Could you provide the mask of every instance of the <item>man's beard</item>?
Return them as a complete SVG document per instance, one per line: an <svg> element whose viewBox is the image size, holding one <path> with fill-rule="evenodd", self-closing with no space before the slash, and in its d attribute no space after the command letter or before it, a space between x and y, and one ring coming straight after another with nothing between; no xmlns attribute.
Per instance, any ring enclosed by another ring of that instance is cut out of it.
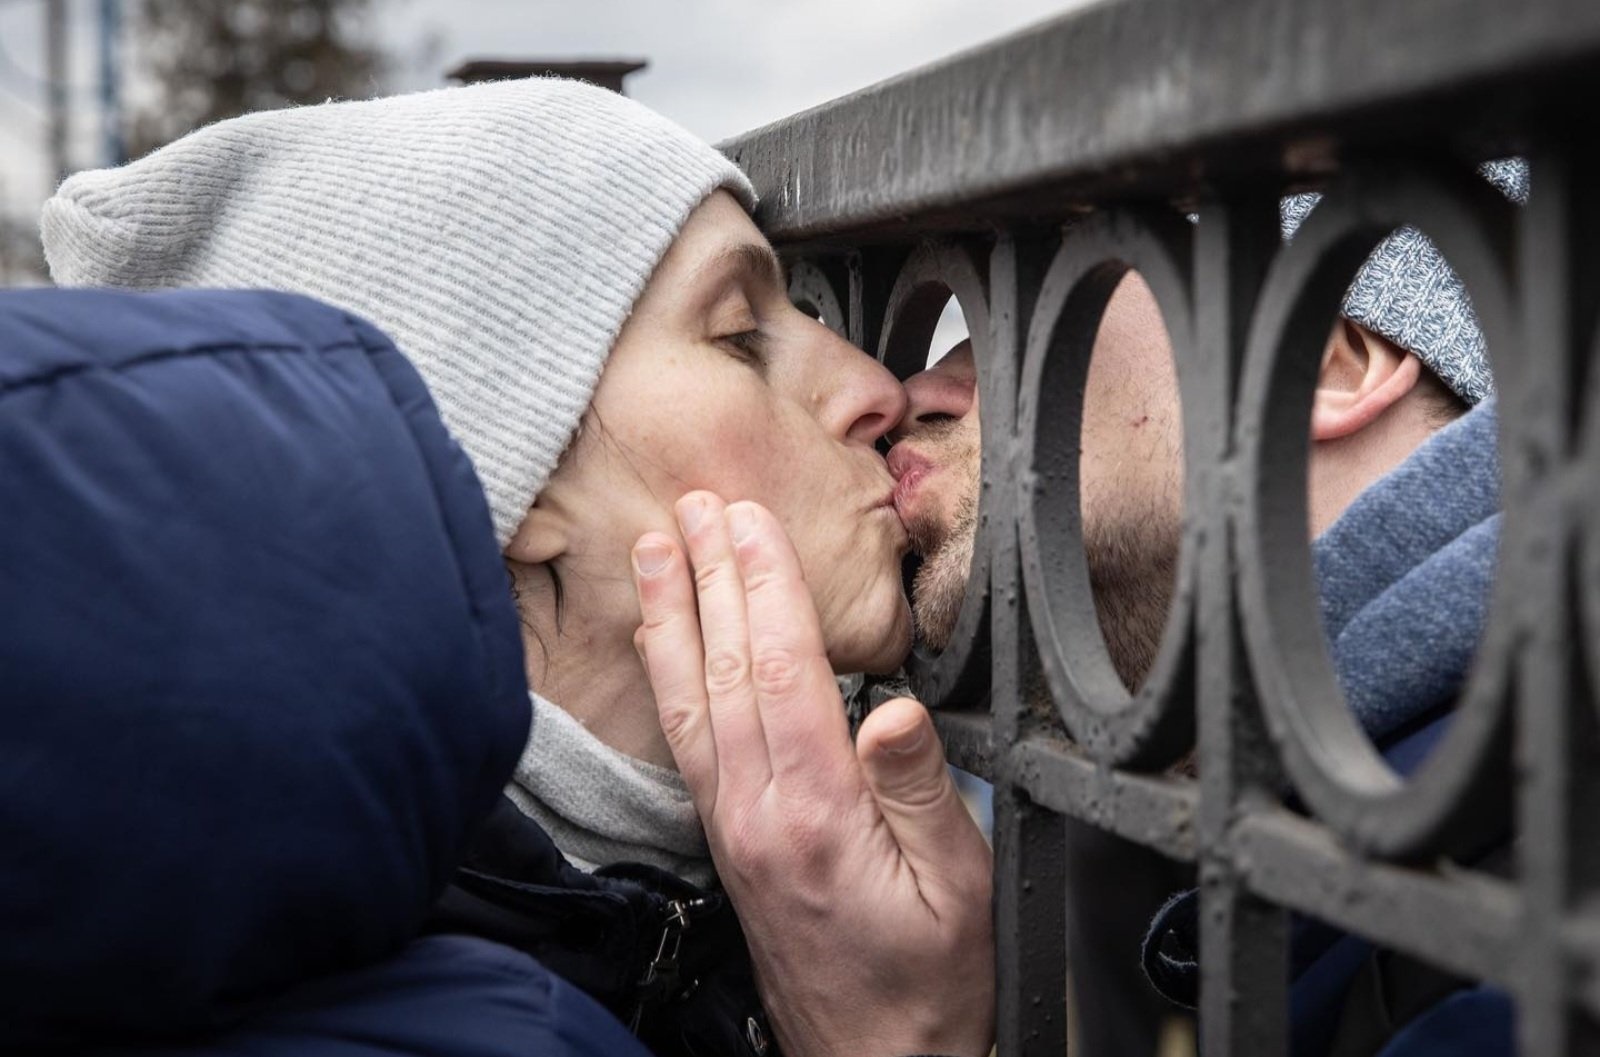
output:
<svg viewBox="0 0 1600 1057"><path fill-rule="evenodd" d="M908 526L915 550L925 556L913 579L912 592L913 615L920 635L927 646L936 651L946 649L952 636L964 595L974 553L977 524L977 485L973 481L973 487L963 491L948 531L935 542L929 539L929 528L920 523L921 519Z"/></svg>
<svg viewBox="0 0 1600 1057"><path fill-rule="evenodd" d="M974 553L977 527L980 460L977 441L965 435L958 421L934 428L922 438L932 446L936 463L960 475L958 500L949 524L944 526L935 515L914 516L906 525L913 551L922 558L912 583L912 609L919 636L925 645L938 652L949 645L964 596Z"/></svg>
<svg viewBox="0 0 1600 1057"><path fill-rule="evenodd" d="M1147 677L1158 650L1174 591L1180 527L1170 516L1154 509L1144 518L1123 518L1111 523L1085 523L1084 528L1085 551L1098 619L1111 663L1130 693L1137 690Z"/></svg>
<svg viewBox="0 0 1600 1057"><path fill-rule="evenodd" d="M1093 520L1084 525L1085 551L1098 619L1112 665L1131 693L1142 684L1155 660L1173 594L1180 527L1164 503L1158 501L1140 517L1125 509L1113 517ZM978 520L979 462L975 445L960 442L954 429L947 436L934 438L952 450L939 453L938 464L963 468L964 479L956 507L948 527L929 515L913 519L906 525L914 552L923 557L912 584L912 607L920 639L935 652L948 647L960 609L973 558Z"/></svg>

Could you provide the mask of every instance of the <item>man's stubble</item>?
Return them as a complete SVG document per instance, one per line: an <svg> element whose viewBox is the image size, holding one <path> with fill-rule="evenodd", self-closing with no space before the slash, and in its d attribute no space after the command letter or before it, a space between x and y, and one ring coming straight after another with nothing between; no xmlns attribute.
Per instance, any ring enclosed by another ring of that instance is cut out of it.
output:
<svg viewBox="0 0 1600 1057"><path fill-rule="evenodd" d="M1106 497L1103 510L1086 515L1083 531L1086 558L1100 626L1112 665L1130 691L1138 689L1154 662L1173 595L1181 527L1177 513L1179 481L1169 477L1162 493L1137 503L1124 493ZM963 468L960 493L948 526L926 515L907 524L914 551L923 557L912 585L913 612L922 641L935 651L948 647L965 592L976 543L980 467L977 444L953 427L929 439L929 447L939 465Z"/></svg>
<svg viewBox="0 0 1600 1057"><path fill-rule="evenodd" d="M1158 651L1174 590L1181 527L1170 506L1156 501L1140 517L1132 510L1117 511L1114 516L1085 518L1084 545L1098 620L1112 665L1130 693L1137 690L1149 673Z"/></svg>
<svg viewBox="0 0 1600 1057"><path fill-rule="evenodd" d="M959 474L957 502L947 525L931 513L912 518L906 526L914 552L922 558L912 583L912 610L918 633L925 645L938 652L948 646L960 609L974 554L978 521L978 500L980 481L980 450L978 440L957 421L930 428L922 440L935 464L948 468L952 474Z"/></svg>

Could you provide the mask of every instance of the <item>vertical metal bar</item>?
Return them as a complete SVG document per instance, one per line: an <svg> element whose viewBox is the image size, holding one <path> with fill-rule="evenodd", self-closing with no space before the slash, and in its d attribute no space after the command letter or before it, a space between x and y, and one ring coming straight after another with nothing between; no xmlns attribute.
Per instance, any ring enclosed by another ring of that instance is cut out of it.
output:
<svg viewBox="0 0 1600 1057"><path fill-rule="evenodd" d="M1002 520L992 564L992 707L995 747L995 854L998 1053L1004 1057L1062 1057L1067 1046L1065 937L1066 911L1064 820L1030 801L1016 784L1016 770L1009 751L1027 729L1027 702L1023 699L1025 666L1031 662L1018 553L1014 433L1016 386L1028 318L1042 278L1042 252L1008 231L997 240L990 259L991 363L979 367L985 381L982 416L985 472L991 474L991 516Z"/></svg>
<svg viewBox="0 0 1600 1057"><path fill-rule="evenodd" d="M1595 819L1600 818L1600 710L1596 709L1597 671L1585 671L1580 655L1585 632L1581 611L1585 581L1574 549L1567 550L1567 564L1557 572L1565 583L1566 617L1561 629L1569 666L1566 673L1571 702L1565 713L1565 764L1571 775L1564 842L1568 850L1563 937L1572 936L1571 913L1592 906L1600 891L1600 842L1595 839ZM1600 204L1593 193L1600 176L1600 150L1586 137L1574 137L1565 172L1566 223L1570 273L1566 311L1570 369L1564 373L1574 398L1596 392L1596 343L1600 341ZM1583 980L1567 957L1562 960L1568 976L1564 1022L1571 1054L1600 1055L1600 1022L1579 1007ZM1583 523L1582 497L1592 495L1596 476L1593 463L1570 468L1579 501L1568 505L1574 539ZM1594 417L1596 402L1591 398L1583 410ZM1576 407L1572 421L1574 430L1581 428ZM1600 428L1600 422L1589 421L1588 429Z"/></svg>
<svg viewBox="0 0 1600 1057"><path fill-rule="evenodd" d="M48 119L48 152L53 186L66 178L69 173L67 150L69 130L69 117L67 87L67 57L68 53L66 0L46 0L44 25L45 29L46 86Z"/></svg>
<svg viewBox="0 0 1600 1057"><path fill-rule="evenodd" d="M1283 777L1255 699L1242 642L1234 585L1232 508L1233 408L1248 326L1267 267L1278 242L1276 195L1267 194L1208 206L1202 211L1196 243L1195 354L1201 359L1208 388L1201 407L1183 407L1184 417L1199 416L1184 436L1201 447L1186 463L1186 501L1203 534L1197 627L1202 629L1198 661L1197 729L1201 792L1197 826L1201 855L1201 1051L1216 1054L1247 1054L1269 1057L1287 1049L1287 913L1249 894L1230 851L1229 826L1238 811L1270 796Z"/></svg>
<svg viewBox="0 0 1600 1057"><path fill-rule="evenodd" d="M904 249L866 249L849 254L846 263L848 282L847 333L848 341L872 355L876 355L885 320L884 315L890 292L906 253Z"/></svg>
<svg viewBox="0 0 1600 1057"><path fill-rule="evenodd" d="M867 343L866 308L865 304L867 279L864 273L864 261L861 253L857 251L849 253L846 259L846 336L848 341L872 355L875 347ZM877 310L881 313L882 307L881 301Z"/></svg>
<svg viewBox="0 0 1600 1057"><path fill-rule="evenodd" d="M1020 443L1016 435L1017 389L1028 326L1049 259L1049 246L1041 239L1006 231L997 238L990 255L990 321L992 362L979 369L986 388L982 394L982 439L985 471L990 474L991 514L1010 530L993 534L998 546L992 565L994 668L992 681L995 756L1003 759L1026 731L1029 711L1023 696L1025 665L1031 661L1031 650L1025 649L1031 630L1027 621L1020 572L1018 526L1020 494L1017 487Z"/></svg>
<svg viewBox="0 0 1600 1057"><path fill-rule="evenodd" d="M1063 819L1029 801L1024 793L1007 780L995 790L995 831L997 1043L999 1057L1062 1057L1067 1048L1065 931L1066 905Z"/></svg>
<svg viewBox="0 0 1600 1057"><path fill-rule="evenodd" d="M1519 1051L1552 1056L1597 1052L1593 1027L1576 1013L1573 971L1566 956L1563 934L1568 912L1600 882L1600 867L1592 841L1592 821L1600 810L1600 777L1593 764L1597 724L1574 646L1581 634L1576 603L1581 584L1575 560L1577 510L1552 472L1570 449L1596 293L1582 287L1593 277L1583 259L1592 259L1597 213L1590 199L1597 170L1592 160L1561 151L1535 157L1534 189L1522 218L1519 255L1526 369L1533 375L1526 406L1501 410L1509 418L1507 460L1516 459L1524 488L1504 501L1528 511L1515 552L1504 555L1501 574L1517 577L1525 634L1517 674L1519 867L1523 881L1524 913L1517 981Z"/></svg>
<svg viewBox="0 0 1600 1057"><path fill-rule="evenodd" d="M120 49L121 31L121 0L100 0L99 70L102 134L105 166L120 166L126 159L122 131Z"/></svg>

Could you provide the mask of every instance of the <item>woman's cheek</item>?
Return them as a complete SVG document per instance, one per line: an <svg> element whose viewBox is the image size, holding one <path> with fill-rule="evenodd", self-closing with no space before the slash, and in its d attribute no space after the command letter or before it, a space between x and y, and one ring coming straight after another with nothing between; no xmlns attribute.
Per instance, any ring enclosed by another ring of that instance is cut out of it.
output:
<svg viewBox="0 0 1600 1057"><path fill-rule="evenodd" d="M867 659L863 654L876 653L877 645L891 629L896 616L899 594L898 571L894 570L893 583L884 571L873 572L875 557L862 554L833 538L808 562L802 550L802 566L818 611L829 656L834 659L853 658L858 665Z"/></svg>

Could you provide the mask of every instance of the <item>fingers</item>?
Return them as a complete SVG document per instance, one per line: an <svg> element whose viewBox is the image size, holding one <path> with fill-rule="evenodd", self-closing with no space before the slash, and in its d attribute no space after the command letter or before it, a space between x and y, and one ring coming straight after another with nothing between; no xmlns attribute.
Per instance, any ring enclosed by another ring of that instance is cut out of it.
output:
<svg viewBox="0 0 1600 1057"><path fill-rule="evenodd" d="M828 662L815 606L791 541L775 517L756 503L740 502L727 507L726 515L745 589L752 678L773 776L789 792L821 794L837 791L840 775L855 770L846 717L832 669ZM852 779L849 790L852 796L859 792L858 780Z"/></svg>
<svg viewBox="0 0 1600 1057"><path fill-rule="evenodd" d="M680 553L664 535L653 533L641 538L634 554L643 623L639 638L667 739L705 820L718 802L751 803L777 775L791 794L827 798L845 791L853 800L862 789L842 703L826 654L814 604L792 545L777 518L754 502L727 506L708 492L691 492L678 501L677 514L688 552ZM664 553L647 573L643 553Z"/></svg>
<svg viewBox="0 0 1600 1057"><path fill-rule="evenodd" d="M884 703L867 716L857 736L857 750L868 784L897 843L919 880L943 877L953 872L965 873L973 864L986 864L993 858L978 828L959 797L947 766L939 740L925 707L910 698L898 698Z"/></svg>
<svg viewBox="0 0 1600 1057"><path fill-rule="evenodd" d="M708 818L717 796L717 755L705 691L703 654L695 594L688 562L675 543L663 533L646 533L633 549L634 575L643 621L634 639L646 666L665 738L703 818Z"/></svg>
<svg viewBox="0 0 1600 1057"><path fill-rule="evenodd" d="M736 802L747 802L764 789L771 779L767 743L754 693L745 583L735 556L721 499L708 492L690 492L678 501L676 510L692 566L704 660L704 687L718 763L718 796L732 795Z"/></svg>

